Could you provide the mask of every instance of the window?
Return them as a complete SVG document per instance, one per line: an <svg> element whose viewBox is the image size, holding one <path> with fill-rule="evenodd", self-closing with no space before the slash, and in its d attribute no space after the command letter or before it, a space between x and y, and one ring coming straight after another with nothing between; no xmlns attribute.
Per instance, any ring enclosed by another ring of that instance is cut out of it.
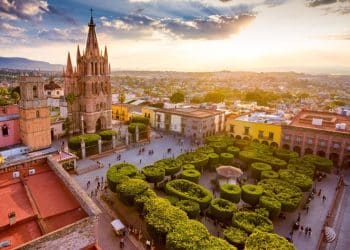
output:
<svg viewBox="0 0 350 250"><path fill-rule="evenodd" d="M261 129L258 133L258 138L261 138L259 139L263 138L264 134L264 131L261 131Z"/></svg>
<svg viewBox="0 0 350 250"><path fill-rule="evenodd" d="M48 91L48 96L51 96L51 91Z"/></svg>
<svg viewBox="0 0 350 250"><path fill-rule="evenodd" d="M8 136L8 127L6 124L2 126L2 135L4 136Z"/></svg>
<svg viewBox="0 0 350 250"><path fill-rule="evenodd" d="M269 132L269 139L273 140L274 136L274 133L273 132Z"/></svg>
<svg viewBox="0 0 350 250"><path fill-rule="evenodd" d="M309 145L313 144L313 139L309 138L307 141L307 142Z"/></svg>
<svg viewBox="0 0 350 250"><path fill-rule="evenodd" d="M301 143L302 139L300 136L297 136L296 138L296 142L299 143Z"/></svg>
<svg viewBox="0 0 350 250"><path fill-rule="evenodd" d="M40 116L40 111L38 109L36 112L36 118L39 118Z"/></svg>
<svg viewBox="0 0 350 250"><path fill-rule="evenodd" d="M33 86L33 98L38 98L38 91L36 86Z"/></svg>
<svg viewBox="0 0 350 250"><path fill-rule="evenodd" d="M157 122L160 122L161 118L161 117L158 113L157 115Z"/></svg>
<svg viewBox="0 0 350 250"><path fill-rule="evenodd" d="M250 127L244 127L244 135L249 135L249 133Z"/></svg>
<svg viewBox="0 0 350 250"><path fill-rule="evenodd" d="M231 124L230 127L230 133L234 133L234 125ZM212 123L212 125L213 125L213 124Z"/></svg>
<svg viewBox="0 0 350 250"><path fill-rule="evenodd" d="M289 141L290 140L290 136L289 135L285 135L285 137L284 137L286 141Z"/></svg>
<svg viewBox="0 0 350 250"><path fill-rule="evenodd" d="M56 91L56 95L59 95L60 92L58 91Z"/></svg>

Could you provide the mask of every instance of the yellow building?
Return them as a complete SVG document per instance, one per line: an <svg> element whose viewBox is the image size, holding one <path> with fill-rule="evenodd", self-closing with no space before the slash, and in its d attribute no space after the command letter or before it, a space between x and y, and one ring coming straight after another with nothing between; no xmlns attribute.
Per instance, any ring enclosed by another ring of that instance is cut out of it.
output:
<svg viewBox="0 0 350 250"><path fill-rule="evenodd" d="M253 141L257 141L263 144L279 147L280 145L282 130L281 124L287 122L281 116L277 115L271 115L264 112L254 112L256 113L245 114L247 115L237 116L231 115L226 118L226 132L231 135L238 139L248 139Z"/></svg>
<svg viewBox="0 0 350 250"><path fill-rule="evenodd" d="M159 109L158 108L146 106L142 107L142 116L149 118L150 122L150 126L153 127L155 127L155 111Z"/></svg>
<svg viewBox="0 0 350 250"><path fill-rule="evenodd" d="M129 113L129 109L127 104L122 104L118 103L116 104L112 104L112 119L115 120L125 121L125 122L129 121L130 114Z"/></svg>

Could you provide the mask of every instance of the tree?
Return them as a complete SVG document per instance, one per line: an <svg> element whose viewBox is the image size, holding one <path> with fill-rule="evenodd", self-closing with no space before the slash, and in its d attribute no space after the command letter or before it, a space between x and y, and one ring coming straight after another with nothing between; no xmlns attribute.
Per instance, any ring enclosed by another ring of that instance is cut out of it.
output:
<svg viewBox="0 0 350 250"><path fill-rule="evenodd" d="M225 95L221 92L209 92L209 94L208 92L204 98L204 101L207 102L211 102L216 103L223 102L225 98Z"/></svg>
<svg viewBox="0 0 350 250"><path fill-rule="evenodd" d="M124 91L123 93L122 91L119 95L118 99L119 103L122 103L120 104L124 103L126 98L125 97Z"/></svg>
<svg viewBox="0 0 350 250"><path fill-rule="evenodd" d="M73 104L76 99L75 95L73 93L69 93L66 97L66 101L71 105Z"/></svg>
<svg viewBox="0 0 350 250"><path fill-rule="evenodd" d="M18 102L20 99L20 94L18 92L14 91L12 92L11 93L11 98L16 102L14 103L18 103Z"/></svg>
<svg viewBox="0 0 350 250"><path fill-rule="evenodd" d="M183 102L185 97L183 93L181 92L175 92L175 94L174 92L170 98L170 101L173 103L179 103Z"/></svg>

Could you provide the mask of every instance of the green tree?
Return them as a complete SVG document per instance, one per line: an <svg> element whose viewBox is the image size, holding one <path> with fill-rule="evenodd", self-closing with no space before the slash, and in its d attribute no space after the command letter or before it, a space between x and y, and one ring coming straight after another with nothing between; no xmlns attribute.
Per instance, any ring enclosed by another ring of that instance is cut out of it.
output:
<svg viewBox="0 0 350 250"><path fill-rule="evenodd" d="M215 91L217 92L210 92L205 95L204 100L206 102L211 102L216 103L223 102L225 98L225 95L221 92Z"/></svg>
<svg viewBox="0 0 350 250"><path fill-rule="evenodd" d="M173 103L179 103L183 102L185 97L184 93L180 92L175 92L175 94L174 92L170 98L170 101Z"/></svg>
<svg viewBox="0 0 350 250"><path fill-rule="evenodd" d="M11 93L11 100L12 98L15 102L17 104L20 99L20 94L18 92L14 91L12 92Z"/></svg>
<svg viewBox="0 0 350 250"><path fill-rule="evenodd" d="M76 97L73 93L69 93L66 97L66 101L71 105L75 102L76 98Z"/></svg>
<svg viewBox="0 0 350 250"><path fill-rule="evenodd" d="M124 92L120 92L118 99L119 103L121 103L121 104L125 102L126 96L125 98L125 93Z"/></svg>

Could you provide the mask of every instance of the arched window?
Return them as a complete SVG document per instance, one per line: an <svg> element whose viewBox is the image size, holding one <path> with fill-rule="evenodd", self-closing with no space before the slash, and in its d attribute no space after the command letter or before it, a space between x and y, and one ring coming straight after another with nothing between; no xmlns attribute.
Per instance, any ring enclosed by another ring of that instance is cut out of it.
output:
<svg viewBox="0 0 350 250"><path fill-rule="evenodd" d="M8 136L9 135L8 131L8 127L5 123L2 127L2 136Z"/></svg>
<svg viewBox="0 0 350 250"><path fill-rule="evenodd" d="M95 75L99 74L98 73L98 70L97 61L95 64Z"/></svg>
<svg viewBox="0 0 350 250"><path fill-rule="evenodd" d="M33 98L38 98L38 93L37 86L33 86Z"/></svg>
<svg viewBox="0 0 350 250"><path fill-rule="evenodd" d="M39 118L40 116L40 111L38 109L36 112L36 118Z"/></svg>

